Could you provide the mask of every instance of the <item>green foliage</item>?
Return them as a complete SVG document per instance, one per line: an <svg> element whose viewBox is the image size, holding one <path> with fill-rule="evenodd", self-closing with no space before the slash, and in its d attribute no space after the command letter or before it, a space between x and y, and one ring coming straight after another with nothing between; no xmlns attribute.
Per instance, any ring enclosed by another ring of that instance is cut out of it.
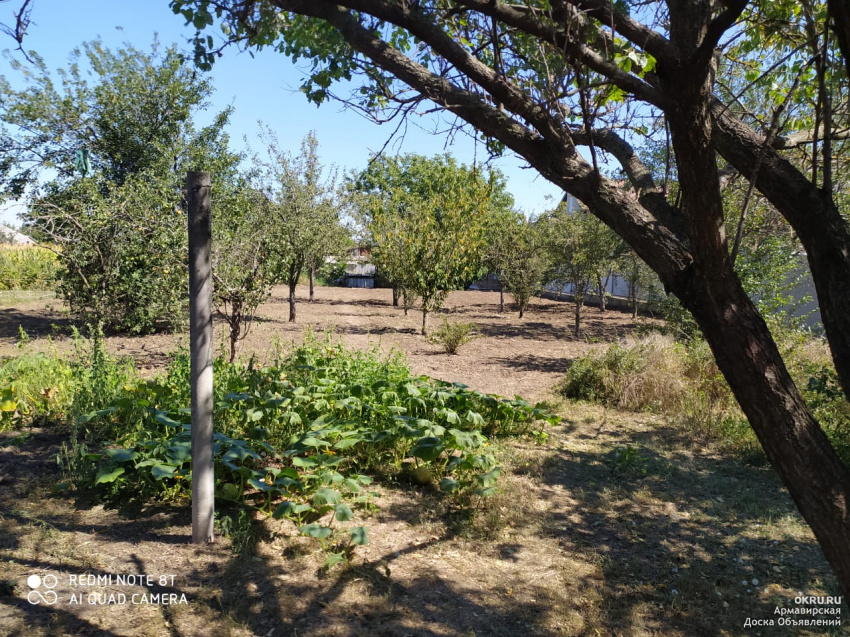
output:
<svg viewBox="0 0 850 637"><path fill-rule="evenodd" d="M579 337L581 324L581 310L585 300L593 285L605 277L619 254L621 244L615 233L597 218L584 211L569 212L563 203L559 208L549 214L541 220L547 241L551 267L547 280L563 287L568 285L572 286L575 308L574 336Z"/></svg>
<svg viewBox="0 0 850 637"><path fill-rule="evenodd" d="M269 160L263 163L256 187L262 192L268 203L264 210L263 228L267 243L266 259L276 279L288 284L290 291L290 321L294 321L296 316L294 292L296 284L305 268L318 268L328 255L340 255L350 242L347 231L342 224L340 196L337 190L335 168L326 172L319 160L317 137L311 132L302 140L300 152L295 156L283 152L271 131L267 130L263 136L268 148Z"/></svg>
<svg viewBox="0 0 850 637"><path fill-rule="evenodd" d="M635 411L650 411L669 415L700 436L714 438L730 449L750 460L764 462L764 455L752 430L741 412L706 343L698 338L690 339L683 345L655 335L632 343L611 345L602 353L579 357L570 364L562 388L564 395L572 400L584 400ZM826 353L817 353L819 341L803 334L777 327L777 337L790 370L806 401L844 462L850 461L850 405L843 396L835 371Z"/></svg>
<svg viewBox="0 0 850 637"><path fill-rule="evenodd" d="M84 52L74 51L69 69L59 71L63 81L55 83L42 61L36 57L33 68L15 67L30 83L23 91L13 91L3 78L0 82L5 98L0 108L4 144L0 145L0 189L5 196L20 196L26 191L30 206L24 220L33 236L57 246L59 289L82 324L100 325L107 331L147 333L163 327L180 327L185 317L186 233L180 194L186 170L209 165L212 156L226 154L226 140L220 134L229 112L219 114L208 128L196 131L191 121L194 114L204 107L212 87L185 65L174 47L163 51L156 42L148 54L128 46L114 53L97 41L83 45ZM82 176L74 163L77 153L86 153L91 165Z"/></svg>
<svg viewBox="0 0 850 637"><path fill-rule="evenodd" d="M346 559L353 547L367 542L364 528L343 526L374 507L371 475L398 477L410 463L423 468L461 505L494 494L499 468L493 455L487 452L488 436L527 434L557 420L541 406L472 391L464 386L411 376L398 355L380 356L378 351L352 352L329 339L319 340L308 333L304 344L267 368L216 361L214 462L216 495L218 499L292 521L302 534L319 539L328 550ZM191 473L187 356L178 353L166 374L145 382L130 380L117 389L116 396L79 418L81 440L75 439L61 460L68 477L96 489L107 502L158 499L177 500L188 498ZM344 528L342 541L333 539Z"/></svg>
<svg viewBox="0 0 850 637"><path fill-rule="evenodd" d="M360 210L363 222L375 245L371 259L395 287L402 289L408 302L413 296L421 299L423 315L422 333L426 335L428 314L441 308L449 290L463 288L480 275L488 220L494 210L509 209L512 203L501 175L491 170L486 179L477 169L461 165L448 155L427 158L415 154L392 159L379 157L350 185L360 196Z"/></svg>
<svg viewBox="0 0 850 637"><path fill-rule="evenodd" d="M492 214L487 231L486 245L484 249L485 262L489 270L496 273L501 285L512 294L521 319L533 295L537 293L550 267L544 224L528 219L517 213L511 212L507 214Z"/></svg>
<svg viewBox="0 0 850 637"><path fill-rule="evenodd" d="M24 348L19 355L4 362L0 368L0 430L17 429L32 423L64 420L68 415L73 398L74 391L73 372L70 364L57 356Z"/></svg>
<svg viewBox="0 0 850 637"><path fill-rule="evenodd" d="M104 351L102 334L90 341L74 335L75 353L70 359L30 349L26 335L22 332L19 355L4 362L0 368L0 429L18 428L38 423L58 425L68 422L85 426L88 419L77 420L80 416L111 402L125 384L132 381L136 376L132 363L116 361Z"/></svg>
<svg viewBox="0 0 850 637"><path fill-rule="evenodd" d="M477 327L474 323L450 322L445 317L442 323L438 329L429 337L429 341L443 346L447 354L457 354L460 347L468 343L478 337Z"/></svg>
<svg viewBox="0 0 850 637"><path fill-rule="evenodd" d="M55 253L47 248L29 245L16 245L0 243L0 290L46 290L54 287L57 270L57 258Z"/></svg>

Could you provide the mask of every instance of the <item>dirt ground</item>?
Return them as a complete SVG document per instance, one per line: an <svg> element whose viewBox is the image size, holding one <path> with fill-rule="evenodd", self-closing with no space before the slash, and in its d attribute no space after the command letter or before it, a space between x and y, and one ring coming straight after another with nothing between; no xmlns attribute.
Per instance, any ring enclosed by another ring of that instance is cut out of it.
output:
<svg viewBox="0 0 850 637"><path fill-rule="evenodd" d="M263 361L273 356L274 342L284 346L293 341L300 341L307 326L319 333L331 330L348 346L362 348L378 345L387 352L394 347L404 352L414 372L453 382L462 382L477 389L506 396L521 395L528 399L544 399L563 374L568 360L633 332L639 325L649 327L660 323L646 316L635 320L627 313L612 311L604 313L593 307L585 308L582 338L572 338L572 304L545 299L535 299L523 319L519 319L507 295L505 313L499 313L499 293L470 291L450 293L443 311L429 318L432 331L445 320L476 323L481 337L464 346L458 356L447 356L439 345L430 343L420 335L421 312L414 307L406 317L402 310L391 306L391 290L385 289L316 288L314 303L309 303L307 287L298 286L297 322L290 323L286 287L276 288L269 301L260 307L247 337L240 345L239 354L243 357L254 355ZM56 333L55 346L61 349L67 347L68 317L61 312L59 301L46 302L41 298L0 310L0 357L15 355L20 326L34 339ZM110 337L106 343L113 353L133 357L141 369L149 369L163 366L171 352L188 342L187 337L161 334L144 337ZM222 351L226 349L226 326L220 320L215 323L214 336Z"/></svg>
<svg viewBox="0 0 850 637"><path fill-rule="evenodd" d="M811 534L771 471L723 456L676 425L649 414L629 414L562 402L554 391L569 359L653 324L653 320L588 308L583 339L572 339L570 305L539 299L522 321L513 313L499 314L497 293L469 292L451 294L447 304L450 319L477 323L482 336L451 357L417 334L421 315L390 307L390 291L319 288L315 302L298 304L298 322L290 325L282 289L261 310L241 354L272 357L274 342L299 341L307 324L317 331L331 329L350 346L402 349L415 373L461 382L483 391L552 402L564 418L544 446L527 440L499 442L496 451L503 467L501 493L474 511L457 511L433 489L401 484L379 484L378 511L361 523L369 527L370 544L356 550L351 564L322 572L324 555L314 541L299 537L291 523L259 519L251 536L220 538L211 546L191 546L188 502L133 512L109 510L78 495L54 489L61 476L53 457L61 449L62 437L48 430L5 433L0 443L0 635L87 635L430 636L619 635L652 636L825 634L823 630L745 628L746 620L777 620L776 608L793 608L796 595L838 595L838 589ZM0 356L12 355L21 323L39 348L71 346L59 335L49 347L41 337L64 333L67 317L41 299L0 310ZM111 351L133 357L147 373L161 365L185 336L108 339ZM235 555L231 546L242 538L254 548ZM842 627L829 631L840 635L850 620L845 604ZM32 574L41 578L37 589L27 585Z"/></svg>

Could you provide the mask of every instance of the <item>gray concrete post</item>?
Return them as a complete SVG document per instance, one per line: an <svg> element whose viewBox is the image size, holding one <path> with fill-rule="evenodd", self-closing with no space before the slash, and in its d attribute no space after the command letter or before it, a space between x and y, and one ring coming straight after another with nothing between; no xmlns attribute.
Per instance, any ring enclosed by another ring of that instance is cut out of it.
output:
<svg viewBox="0 0 850 637"><path fill-rule="evenodd" d="M189 280L191 392L192 452L192 543L212 542L214 538L214 476L213 453L213 353L211 251L211 221L210 174L206 172L188 172L186 186L188 205Z"/></svg>

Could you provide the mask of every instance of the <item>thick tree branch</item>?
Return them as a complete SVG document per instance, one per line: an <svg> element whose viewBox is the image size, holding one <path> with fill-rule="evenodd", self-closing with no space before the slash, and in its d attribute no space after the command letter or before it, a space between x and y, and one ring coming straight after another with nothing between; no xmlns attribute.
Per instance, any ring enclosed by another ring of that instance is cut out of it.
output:
<svg viewBox="0 0 850 637"><path fill-rule="evenodd" d="M356 11L367 11L375 17L406 29L415 36L430 46L447 61L493 96L494 100L532 124L537 130L550 136L556 136L567 140L562 124L551 117L543 107L530 98L510 82L505 77L481 62L434 24L411 10L407 5L390 3L385 1L377 2L366 0L341 0L340 5Z"/></svg>
<svg viewBox="0 0 850 637"><path fill-rule="evenodd" d="M689 69L695 68L700 69L705 68L711 61L716 47L726 31L737 21L747 4L747 0L728 0L726 9L712 21L708 25L704 39L686 64Z"/></svg>
<svg viewBox="0 0 850 637"><path fill-rule="evenodd" d="M671 286L686 278L692 261L688 245L676 232L661 221L615 183L599 176L585 160L576 153L571 140L566 144L559 138L552 139L529 130L477 96L457 87L413 61L365 27L350 13L335 5L304 0L274 0L280 9L323 19L335 27L350 46L437 104L441 105L484 133L504 143L509 148L524 158L546 178L578 198L618 234L629 237L633 248L659 275L666 285Z"/></svg>
<svg viewBox="0 0 850 637"><path fill-rule="evenodd" d="M822 318L840 381L845 394L850 395L850 331L845 300L850 298L850 229L832 199L832 193L821 190L772 148L764 146L764 138L730 114L718 100L712 104L713 129L712 143L716 150L743 175L753 175L760 153L763 153L762 164L756 179L756 187L785 218L796 232L806 252L815 285Z"/></svg>

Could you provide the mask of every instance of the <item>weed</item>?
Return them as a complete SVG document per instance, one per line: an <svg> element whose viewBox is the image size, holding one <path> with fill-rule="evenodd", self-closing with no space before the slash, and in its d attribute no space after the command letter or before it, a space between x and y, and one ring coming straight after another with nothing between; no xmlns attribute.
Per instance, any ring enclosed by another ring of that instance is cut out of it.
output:
<svg viewBox="0 0 850 637"><path fill-rule="evenodd" d="M445 317L442 324L433 334L429 336L429 341L436 344L442 345L446 353L454 355L458 353L460 347L479 337L477 327L474 323L450 322Z"/></svg>

